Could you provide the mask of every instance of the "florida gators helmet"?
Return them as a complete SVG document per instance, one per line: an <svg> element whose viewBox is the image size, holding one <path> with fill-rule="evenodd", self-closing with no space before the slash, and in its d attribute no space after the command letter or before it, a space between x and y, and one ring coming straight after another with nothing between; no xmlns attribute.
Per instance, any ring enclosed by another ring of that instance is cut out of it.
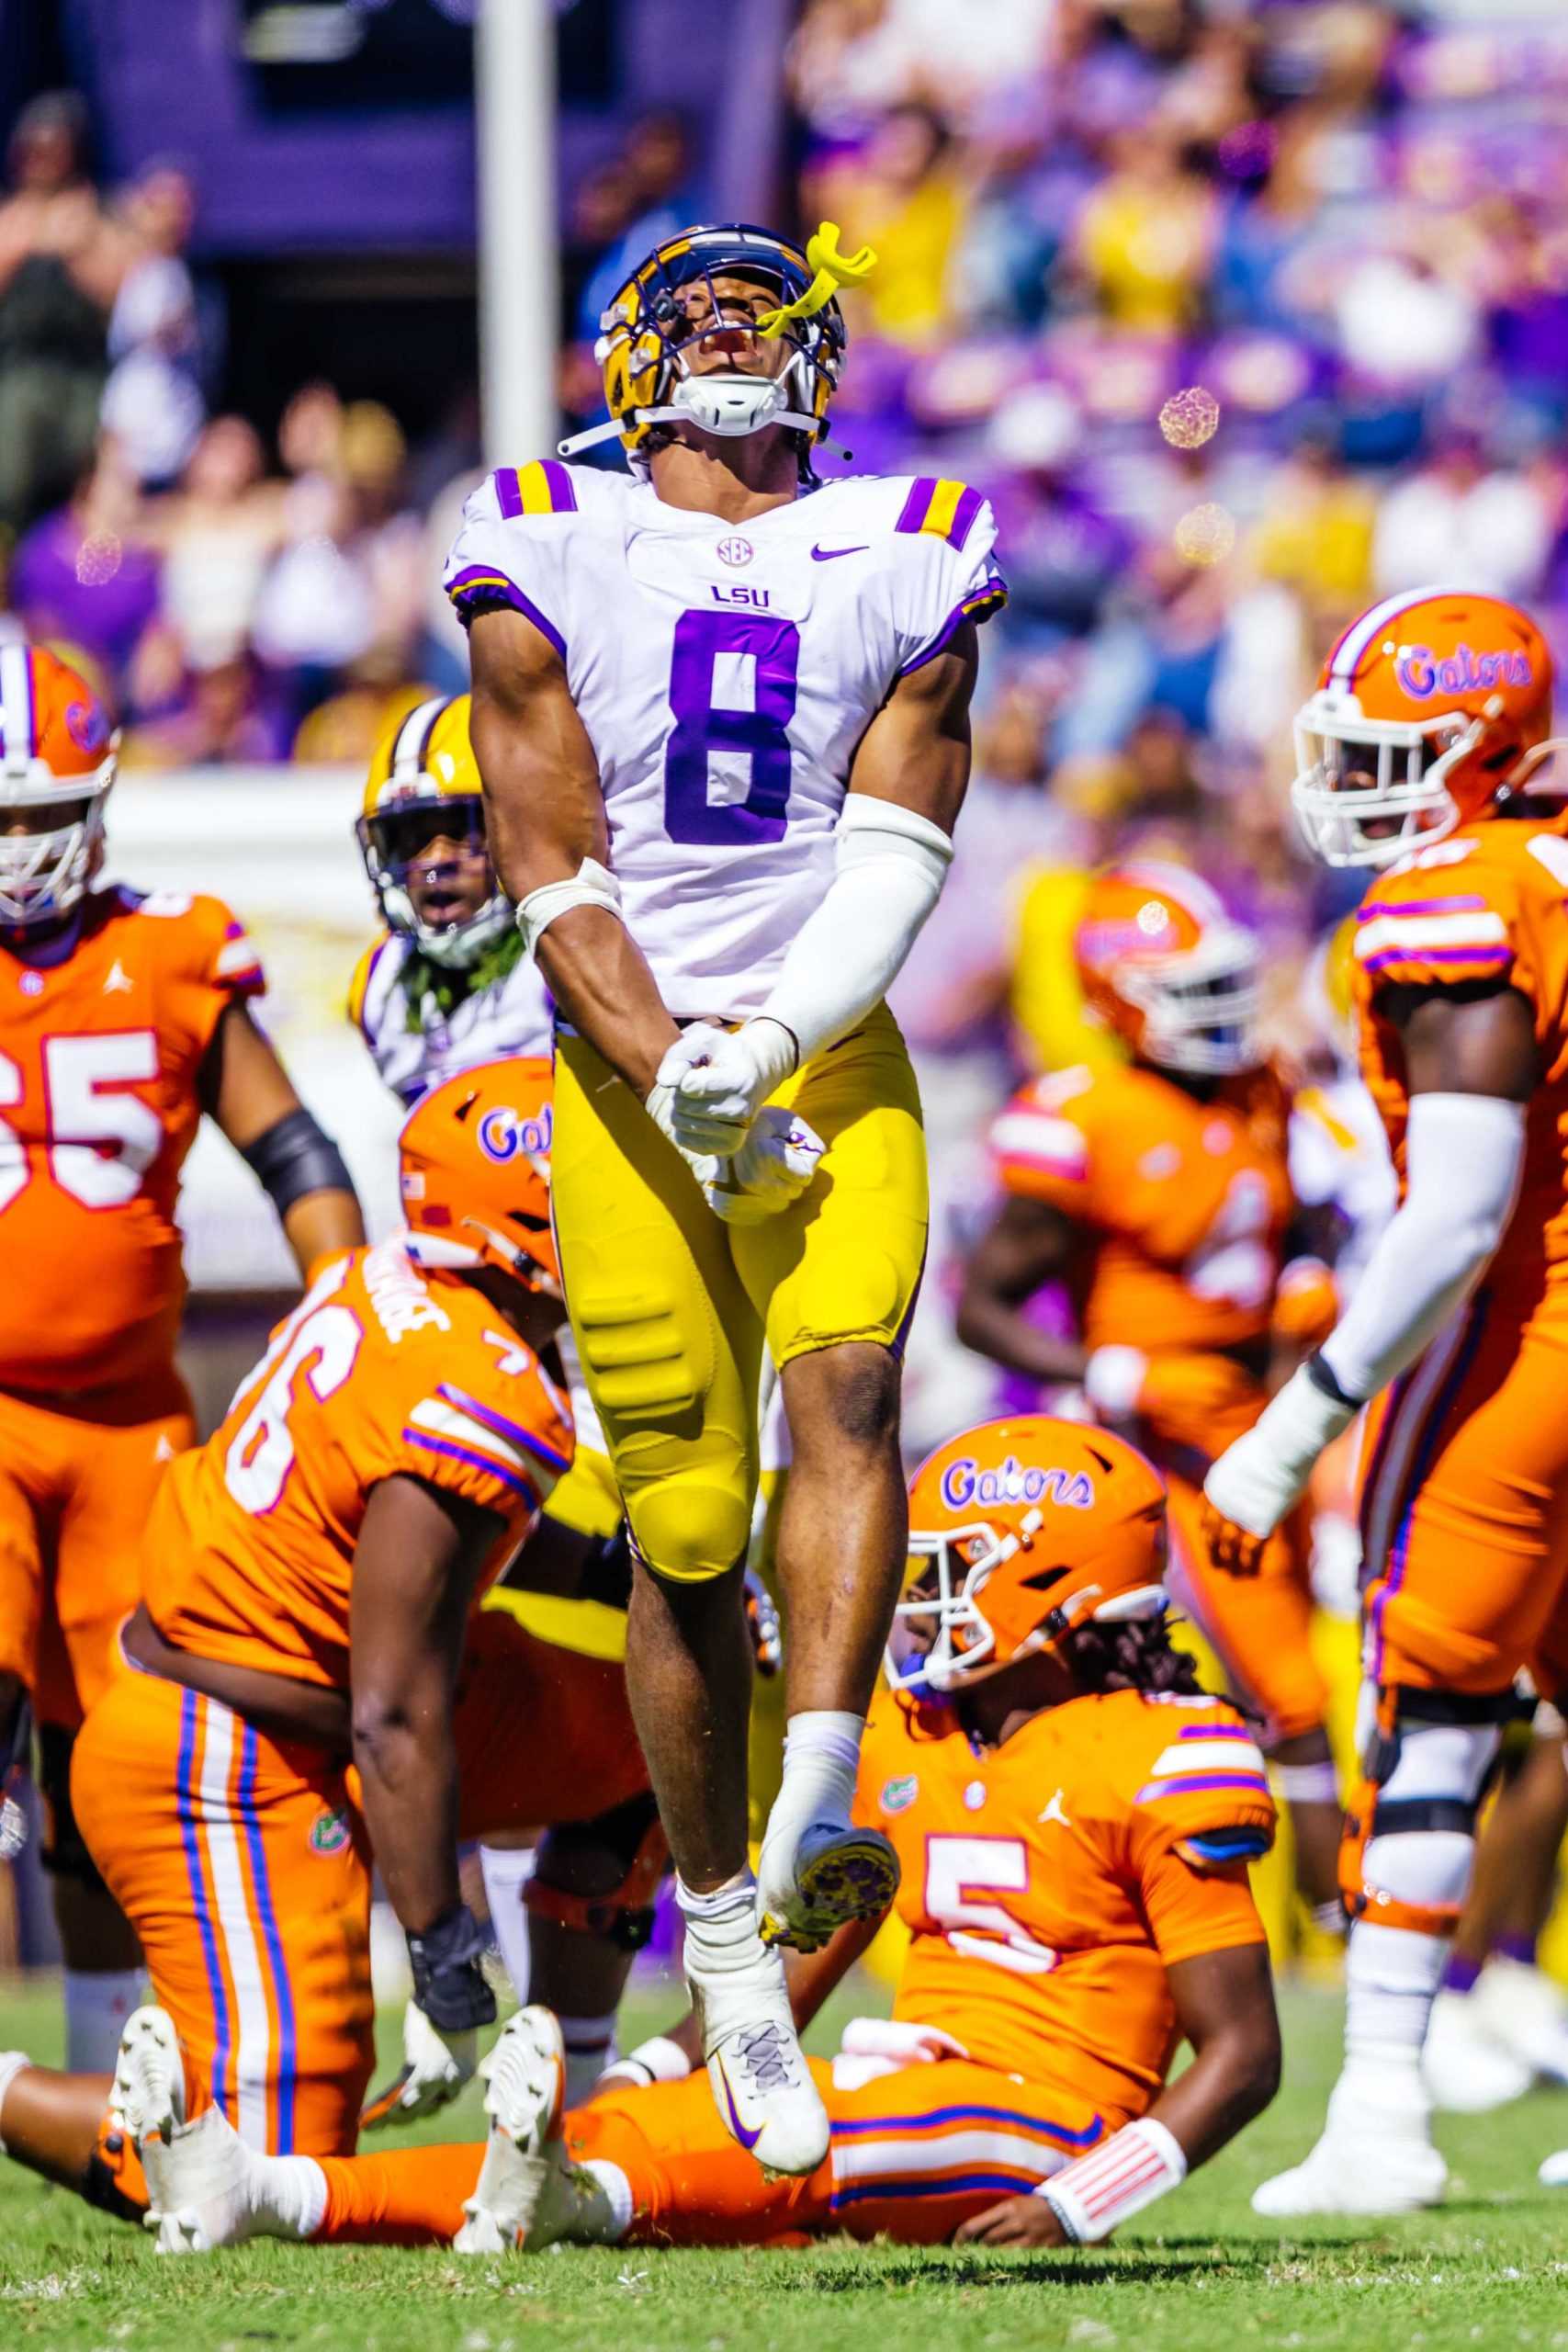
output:
<svg viewBox="0 0 1568 2352"><path fill-rule="evenodd" d="M116 774L118 740L96 695L78 673L44 648L15 644L0 648L0 926L24 928L57 922L78 906L102 860L105 804Z"/></svg>
<svg viewBox="0 0 1568 2352"><path fill-rule="evenodd" d="M1262 1057L1258 1033L1261 952L1257 936L1234 920L1212 888L1185 868L1152 861L1111 866L1091 878L1073 937L1074 956L1086 1006L1138 1057L1157 1066L1196 1075L1224 1076L1257 1068Z"/></svg>
<svg viewBox="0 0 1568 2352"><path fill-rule="evenodd" d="M1166 1610L1166 1488L1155 1467L1128 1442L1100 1429L1045 1416L1023 1416L973 1427L934 1452L910 1483L909 1582L896 1611L885 1668L891 1686L922 1695L945 1693L994 1674L1022 1657L1056 1648L1065 1637L1088 1622L1114 1623L1158 1615Z"/></svg>
<svg viewBox="0 0 1568 2352"><path fill-rule="evenodd" d="M387 727L373 754L356 831L362 857L384 921L391 932L411 939L433 962L458 969L471 967L488 945L506 933L513 912L488 862L481 784L469 737L470 695L423 699ZM460 840L485 861L491 888L479 909L458 922L437 925L421 921L409 889L411 876L428 859L429 845L441 832Z"/></svg>
<svg viewBox="0 0 1568 2352"><path fill-rule="evenodd" d="M736 437L778 424L800 435L802 478L810 478L809 451L825 435L828 407L837 386L847 337L837 292L868 277L876 258L868 247L851 256L840 253L838 226L825 222L802 249L766 229L743 223L693 227L664 242L631 275L603 312L596 349L611 420L559 445L563 457L618 436L635 470L646 473L651 436L659 426L684 423L721 437ZM771 347L775 356L767 368L692 373L691 356L726 334ZM738 280L773 299L760 310L718 288L719 282Z"/></svg>
<svg viewBox="0 0 1568 2352"><path fill-rule="evenodd" d="M486 1264L497 1267L529 1288L560 1296L559 1265L550 1216L549 1161L553 1130L551 1063L542 1057L500 1060L458 1073L423 1097L408 1118L400 1139L400 1190L410 1252L422 1266L464 1270Z"/></svg>
<svg viewBox="0 0 1568 2352"><path fill-rule="evenodd" d="M1553 664L1542 634L1524 612L1497 596L1432 587L1388 598L1363 614L1337 641L1295 724L1297 772L1291 794L1299 827L1316 855L1333 866L1383 866L1442 837L1521 788L1549 752Z"/></svg>

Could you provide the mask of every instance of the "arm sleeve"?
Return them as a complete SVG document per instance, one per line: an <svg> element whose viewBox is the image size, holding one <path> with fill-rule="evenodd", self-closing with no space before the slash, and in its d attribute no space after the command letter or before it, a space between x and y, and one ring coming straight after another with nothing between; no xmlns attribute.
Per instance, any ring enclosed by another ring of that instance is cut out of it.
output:
<svg viewBox="0 0 1568 2352"><path fill-rule="evenodd" d="M907 559L897 563L895 617L900 676L914 672L940 653L964 619L982 622L999 611L1007 601L1007 585L993 558L997 526L989 503L976 491L959 481L922 478L910 481L895 526L896 536L909 542Z"/></svg>
<svg viewBox="0 0 1568 2352"><path fill-rule="evenodd" d="M989 1139L991 1167L998 1186L1005 1193L1043 1202L1078 1221L1089 1215L1092 1191L1092 1163L1089 1138L1081 1127L1060 1111L1041 1103L1032 1089L1025 1089L1014 1097L993 1125Z"/></svg>
<svg viewBox="0 0 1568 2352"><path fill-rule="evenodd" d="M1234 1709L1217 1702L1209 1708L1162 1707L1164 1746L1141 1760L1142 1778L1132 1793L1130 1854L1141 1896L1161 1958L1169 1962L1265 1938L1247 1883L1247 1868L1272 1845L1276 1817L1261 1752Z"/></svg>
<svg viewBox="0 0 1568 2352"><path fill-rule="evenodd" d="M444 588L464 627L487 609L510 608L524 614L564 659L567 650L565 573L567 546L579 506L570 470L557 460L541 460L521 469L502 469L491 475L469 498L442 577Z"/></svg>

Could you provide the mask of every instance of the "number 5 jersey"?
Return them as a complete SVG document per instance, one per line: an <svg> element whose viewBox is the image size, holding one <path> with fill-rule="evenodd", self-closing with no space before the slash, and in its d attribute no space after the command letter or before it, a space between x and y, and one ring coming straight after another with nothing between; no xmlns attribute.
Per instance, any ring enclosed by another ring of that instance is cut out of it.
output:
<svg viewBox="0 0 1568 2352"><path fill-rule="evenodd" d="M445 574L447 592L464 619L498 605L521 611L558 650L597 759L626 920L673 1013L743 1016L759 1009L787 947L831 879L833 833L858 741L898 680L938 654L965 619L986 619L1005 603L1006 588L992 560L995 522L981 494L955 481L870 477L834 481L734 526L708 513L672 507L631 476L543 462L494 473L470 499Z"/></svg>

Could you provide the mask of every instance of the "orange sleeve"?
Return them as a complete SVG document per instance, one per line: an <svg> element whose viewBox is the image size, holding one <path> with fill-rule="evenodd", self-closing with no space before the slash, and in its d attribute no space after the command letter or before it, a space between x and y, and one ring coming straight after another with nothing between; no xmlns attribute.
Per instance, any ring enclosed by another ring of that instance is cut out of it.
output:
<svg viewBox="0 0 1568 2352"><path fill-rule="evenodd" d="M1167 1966L1213 1951L1266 1940L1266 1932L1254 1900L1244 1862L1201 1868L1175 1845L1164 1842L1149 1850L1139 1875L1144 1905L1160 1958Z"/></svg>
<svg viewBox="0 0 1568 2352"><path fill-rule="evenodd" d="M570 1465L574 1442L570 1420L538 1372L513 1378L498 1395L496 1381L475 1378L477 1367L459 1363L444 1376L424 1379L405 1404L400 1431L396 1436L398 1457L392 1467L491 1510L508 1521L533 1522L557 1481Z"/></svg>
<svg viewBox="0 0 1568 2352"><path fill-rule="evenodd" d="M1044 1202L1070 1216L1081 1219L1089 1213L1092 1192L1092 1154L1083 1124L1052 1096L1050 1080L1026 1088L1016 1094L994 1123L989 1138L992 1169L999 1188L1009 1194Z"/></svg>
<svg viewBox="0 0 1568 2352"><path fill-rule="evenodd" d="M175 1018L191 1037L198 1056L206 1050L228 1005L265 993L265 976L254 943L231 910L220 900L202 895L167 907L154 895L144 900L140 910L142 919L168 922L168 966Z"/></svg>
<svg viewBox="0 0 1568 2352"><path fill-rule="evenodd" d="M1359 973L1371 997L1389 986L1459 986L1479 979L1507 981L1534 997L1519 922L1522 876L1514 854L1480 841L1453 845L1465 853L1452 861L1430 852L1432 863L1418 862L1378 876L1359 910L1353 951Z"/></svg>
<svg viewBox="0 0 1568 2352"><path fill-rule="evenodd" d="M1158 1949L1167 1962L1264 1937L1247 1882L1247 1865L1269 1849L1277 1819L1260 1750L1236 1712L1224 1702L1209 1701L1200 1705L1158 1707L1148 1728L1154 1738L1125 1760L1136 1782L1131 1786L1130 1849L1132 1864Z"/></svg>

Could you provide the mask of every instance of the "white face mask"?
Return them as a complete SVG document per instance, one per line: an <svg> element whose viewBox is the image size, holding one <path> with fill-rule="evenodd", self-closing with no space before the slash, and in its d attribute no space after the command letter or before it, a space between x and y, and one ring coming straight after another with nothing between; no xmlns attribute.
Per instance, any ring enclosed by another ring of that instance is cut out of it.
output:
<svg viewBox="0 0 1568 2352"><path fill-rule="evenodd" d="M82 899L96 870L104 835L104 803L113 780L115 763L112 754L92 776L60 781L39 761L28 762L26 777L12 772L0 773L0 814L8 817L20 810L38 821L24 833L0 833L0 924L21 928L52 922L69 915ZM70 809L78 812L66 823L51 823L51 816Z"/></svg>
<svg viewBox="0 0 1568 2352"><path fill-rule="evenodd" d="M1324 863L1335 867L1384 867L1416 849L1439 841L1458 826L1461 814L1446 780L1455 766L1477 749L1485 723L1459 713L1439 714L1418 721L1375 720L1361 716L1355 696L1322 690L1311 697L1295 718L1294 733L1297 770L1290 796L1299 828L1308 845ZM1350 774L1366 775L1367 783L1348 784Z"/></svg>
<svg viewBox="0 0 1568 2352"><path fill-rule="evenodd" d="M1258 1037L1260 953L1256 939L1239 925L1214 926L1194 947L1156 958L1131 958L1116 972L1117 989L1145 1016L1141 1056L1157 1066L1197 1075L1226 1076L1255 1069L1262 1057Z"/></svg>

